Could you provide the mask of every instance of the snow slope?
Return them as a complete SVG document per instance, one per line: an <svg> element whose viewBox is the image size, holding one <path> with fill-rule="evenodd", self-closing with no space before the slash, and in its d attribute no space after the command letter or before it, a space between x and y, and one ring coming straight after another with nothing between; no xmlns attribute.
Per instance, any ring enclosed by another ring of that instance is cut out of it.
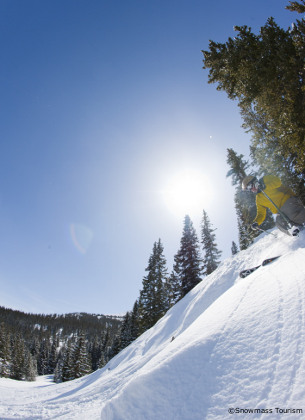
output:
<svg viewBox="0 0 305 420"><path fill-rule="evenodd" d="M272 235L261 236L250 248L223 262L217 270L205 279L166 314L156 325L109 362L106 367L84 378L61 384L54 384L50 382L22 383L7 379L0 379L0 419L32 419L171 420L190 420L247 418L288 419L305 418L305 232L298 238L290 238L275 230ZM277 255L282 256L270 265L260 268L245 279L240 279L238 274L242 269L258 265L266 258ZM239 414L237 410L247 412L256 409L256 414ZM233 415L227 411L231 408L236 410Z"/></svg>

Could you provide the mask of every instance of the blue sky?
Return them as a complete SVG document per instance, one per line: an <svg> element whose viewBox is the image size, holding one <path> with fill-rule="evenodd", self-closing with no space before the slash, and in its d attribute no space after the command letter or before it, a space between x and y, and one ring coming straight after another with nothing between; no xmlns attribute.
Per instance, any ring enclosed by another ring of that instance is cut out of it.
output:
<svg viewBox="0 0 305 420"><path fill-rule="evenodd" d="M161 238L170 272L174 255L179 248L184 214L189 212L198 234L202 209L184 207L178 212L168 200L169 187L186 173L198 174L197 179L202 179L202 204L217 232L217 241L224 258L230 255L231 241L238 241L233 199L234 191L226 177L226 148L231 147L247 156L250 136L243 131L237 106L207 82L207 71L202 69L202 49L207 49L209 40L225 42L229 36L234 36L233 25L249 25L256 32L273 15L277 23L286 28L297 16L284 9L288 2L280 0L221 0L217 2L193 0L110 1L100 0L0 0L0 120L1 147L0 160L0 305L30 312L59 313L78 311L112 314L129 311L139 294L147 264L154 242Z"/></svg>

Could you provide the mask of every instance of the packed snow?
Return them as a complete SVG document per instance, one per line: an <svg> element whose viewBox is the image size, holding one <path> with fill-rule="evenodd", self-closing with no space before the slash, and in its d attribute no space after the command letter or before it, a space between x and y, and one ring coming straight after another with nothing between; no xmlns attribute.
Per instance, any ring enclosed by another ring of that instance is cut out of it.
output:
<svg viewBox="0 0 305 420"><path fill-rule="evenodd" d="M239 418L284 419L305 419L305 230L296 238L289 237L274 229L271 233L262 236L249 248L226 260L168 312L159 322L113 359L102 369L80 379L59 384L52 383L50 377L39 378L36 382L28 383L0 378L0 420L19 419L160 420L219 420ZM278 255L282 256L267 266L261 267L243 280L239 276L240 270L259 265L264 259Z"/></svg>

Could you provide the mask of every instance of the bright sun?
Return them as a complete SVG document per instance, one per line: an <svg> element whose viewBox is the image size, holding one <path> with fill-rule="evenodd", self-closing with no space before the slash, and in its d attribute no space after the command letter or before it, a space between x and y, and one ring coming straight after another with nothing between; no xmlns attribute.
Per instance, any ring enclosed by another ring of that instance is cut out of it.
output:
<svg viewBox="0 0 305 420"><path fill-rule="evenodd" d="M169 210L178 217L184 217L187 213L191 217L200 214L211 197L212 193L212 190L209 179L202 172L195 170L186 170L176 174L171 178L163 191L164 199Z"/></svg>

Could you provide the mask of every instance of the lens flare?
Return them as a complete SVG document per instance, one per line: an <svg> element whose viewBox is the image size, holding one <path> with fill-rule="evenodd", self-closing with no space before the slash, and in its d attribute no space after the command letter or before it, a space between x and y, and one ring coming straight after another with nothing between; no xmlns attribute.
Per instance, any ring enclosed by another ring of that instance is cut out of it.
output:
<svg viewBox="0 0 305 420"><path fill-rule="evenodd" d="M75 247L80 253L85 254L86 254L91 244L93 237L93 233L91 229L90 229L86 226L79 224L72 223L70 226L70 235L73 243Z"/></svg>

